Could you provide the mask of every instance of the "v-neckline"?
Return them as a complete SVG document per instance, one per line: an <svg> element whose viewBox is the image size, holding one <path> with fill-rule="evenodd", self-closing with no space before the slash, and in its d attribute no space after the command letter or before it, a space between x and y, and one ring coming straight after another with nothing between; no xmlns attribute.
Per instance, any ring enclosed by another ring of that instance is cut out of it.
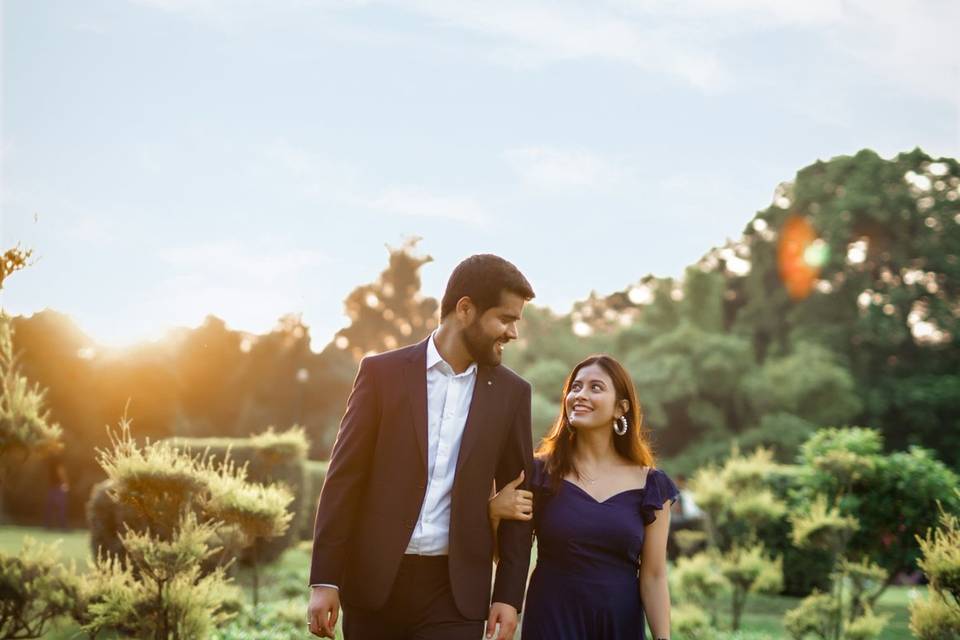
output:
<svg viewBox="0 0 960 640"><path fill-rule="evenodd" d="M643 487L627 489L616 493L603 500L599 500L581 486L568 479L564 478L562 480L574 487L597 504L605 504L611 500L621 495L638 491L644 491L649 483L650 470L648 470L645 479L645 483Z"/></svg>

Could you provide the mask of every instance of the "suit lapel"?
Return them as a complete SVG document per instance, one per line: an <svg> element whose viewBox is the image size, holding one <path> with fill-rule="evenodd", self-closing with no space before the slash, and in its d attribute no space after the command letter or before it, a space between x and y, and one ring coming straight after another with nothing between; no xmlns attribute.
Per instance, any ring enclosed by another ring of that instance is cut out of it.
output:
<svg viewBox="0 0 960 640"><path fill-rule="evenodd" d="M472 396L470 408L466 422L457 463L458 474L464 460L468 457L475 445L485 435L492 435L487 427L488 418L490 415L497 388L496 381L496 368L487 366L479 366L477 373L477 377Z"/></svg>
<svg viewBox="0 0 960 640"><path fill-rule="evenodd" d="M405 374L412 416L413 425L421 458L422 468L427 470L427 452L428 422L426 372L426 359L427 341L422 341L413 351L407 363Z"/></svg>

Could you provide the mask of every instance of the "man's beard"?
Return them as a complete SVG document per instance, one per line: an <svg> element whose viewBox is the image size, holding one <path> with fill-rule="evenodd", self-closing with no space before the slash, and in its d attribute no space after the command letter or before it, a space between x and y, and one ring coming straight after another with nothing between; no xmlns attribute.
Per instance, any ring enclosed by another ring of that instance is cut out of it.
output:
<svg viewBox="0 0 960 640"><path fill-rule="evenodd" d="M495 345L498 341L498 338L491 338L483 333L479 323L474 323L464 329L462 334L464 343L467 350L475 362L480 365L495 366L499 365L501 361L501 355L495 350Z"/></svg>

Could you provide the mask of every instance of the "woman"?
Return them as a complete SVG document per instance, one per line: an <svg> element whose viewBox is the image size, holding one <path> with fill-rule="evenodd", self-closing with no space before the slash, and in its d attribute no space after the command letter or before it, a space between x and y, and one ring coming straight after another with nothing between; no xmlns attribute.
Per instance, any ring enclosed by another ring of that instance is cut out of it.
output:
<svg viewBox="0 0 960 640"><path fill-rule="evenodd" d="M534 519L539 555L528 589L523 622L522 640L616 640L645 638L644 621L645 616L654 638L669 638L670 601L667 582L666 555L670 506L679 493L670 478L654 466L654 458L642 424L642 415L630 376L616 360L603 354L587 358L575 367L564 384L562 413L537 450L530 492L518 490L512 482L490 501L490 514L495 527L499 519Z"/></svg>

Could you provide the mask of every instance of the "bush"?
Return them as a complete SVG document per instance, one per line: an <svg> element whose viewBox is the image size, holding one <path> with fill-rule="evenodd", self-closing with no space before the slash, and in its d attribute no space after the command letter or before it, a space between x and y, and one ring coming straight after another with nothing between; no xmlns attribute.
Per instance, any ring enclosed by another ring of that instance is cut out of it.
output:
<svg viewBox="0 0 960 640"><path fill-rule="evenodd" d="M303 509L303 516L300 522L300 531L299 536L301 540L312 540L314 536L315 515L319 500L320 494L325 478L329 463L325 461L306 460L305 465L305 479Z"/></svg>
<svg viewBox="0 0 960 640"><path fill-rule="evenodd" d="M940 526L936 531L928 531L924 538L918 537L922 555L919 565L929 580L927 597L915 600L910 606L911 619L910 628L920 640L937 640L960 637L960 516L944 511L941 505Z"/></svg>
<svg viewBox="0 0 960 640"><path fill-rule="evenodd" d="M241 562L250 563L255 552L258 562L271 562L295 541L306 513L306 477L305 458L307 442L301 429L293 429L279 434L268 428L266 432L247 438L176 438L165 442L189 456L205 456L210 465L228 460L241 467L246 467L246 476L251 482L287 487L294 496L288 508L293 523L283 535L270 539L258 538L254 546L244 550L239 557ZM136 509L112 499L110 494L116 490L109 480L96 485L87 506L88 523L91 531L91 546L95 556L99 547L111 553L122 554L122 546L119 539L125 523L137 529L142 529L144 524ZM182 482L194 483L191 471L178 480L172 471L163 481L170 490L198 490L200 485L178 486ZM236 495L233 489L222 487L221 496ZM229 505L219 505L225 510ZM176 505L170 507L176 511Z"/></svg>
<svg viewBox="0 0 960 640"><path fill-rule="evenodd" d="M41 545L28 536L19 555L0 554L0 638L36 638L42 636L48 623L60 616L67 615L75 609L79 586L74 567L68 568L61 564L57 545Z"/></svg>
<svg viewBox="0 0 960 640"><path fill-rule="evenodd" d="M306 608L303 601L292 598L284 602L275 602L258 606L246 610L221 629L217 631L211 636L212 640L283 640L304 635Z"/></svg>
<svg viewBox="0 0 960 640"><path fill-rule="evenodd" d="M716 640L717 633L713 624L707 614L698 607L690 605L682 605L671 609L671 633L678 640Z"/></svg>
<svg viewBox="0 0 960 640"><path fill-rule="evenodd" d="M231 586L224 570L239 551L255 542L257 538L279 536L287 529L292 516L288 509L292 496L286 486L258 484L246 481L246 467L239 467L231 460L216 461L210 455L192 455L168 440L140 446L132 438L128 422L124 418L119 434L111 434L112 449L98 452L98 461L111 482L90 509L95 514L103 505L103 495L119 504L114 516L126 509L135 510L136 529L127 521L119 538L123 556L101 554L82 582L81 601L74 615L87 631L95 635L102 630L114 630L126 636L167 640L207 637L238 608L238 590ZM257 563L253 565L254 605L258 597Z"/></svg>

